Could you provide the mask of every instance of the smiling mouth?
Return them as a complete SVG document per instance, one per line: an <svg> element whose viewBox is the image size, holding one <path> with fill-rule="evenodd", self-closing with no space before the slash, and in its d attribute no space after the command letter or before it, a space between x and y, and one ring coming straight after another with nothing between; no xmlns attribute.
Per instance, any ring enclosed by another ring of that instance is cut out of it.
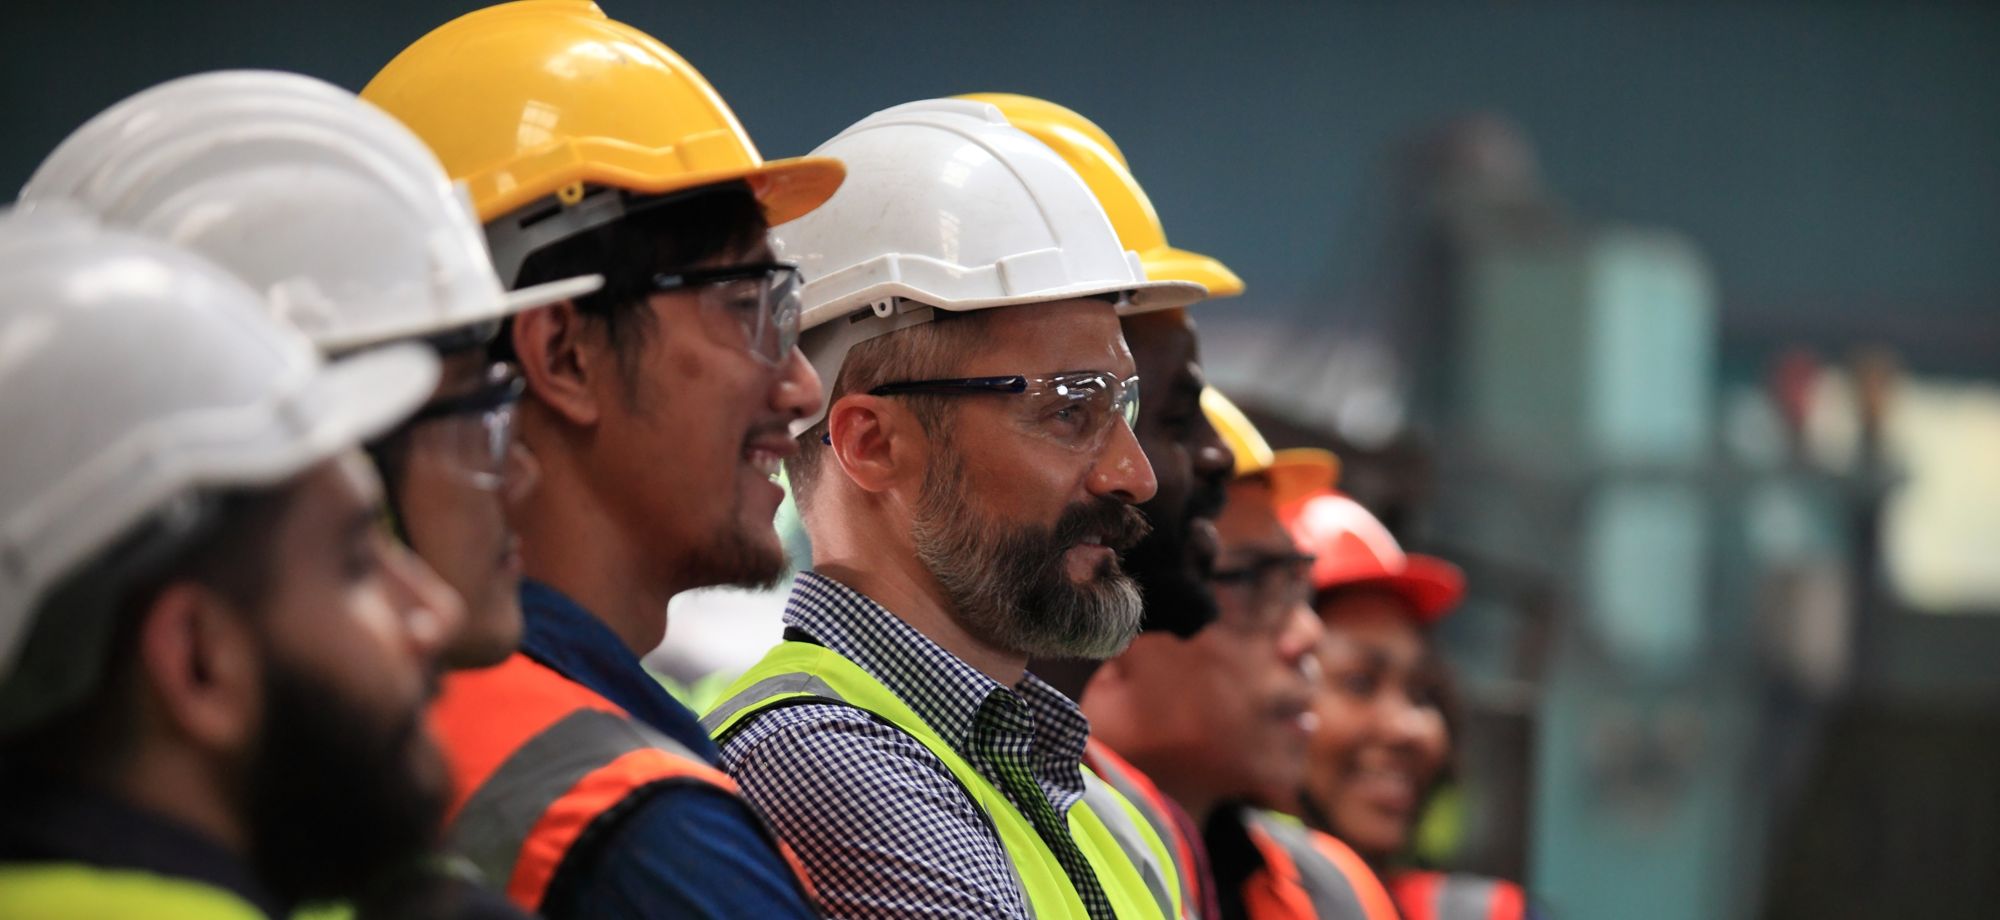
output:
<svg viewBox="0 0 2000 920"><path fill-rule="evenodd" d="M775 480L781 472L783 457L774 451L757 448L752 448L745 451L744 456L745 462L760 475L766 478Z"/></svg>
<svg viewBox="0 0 2000 920"><path fill-rule="evenodd" d="M1286 726L1309 734L1317 724L1317 716L1308 700L1303 698L1289 698L1281 701L1270 710L1274 720Z"/></svg>
<svg viewBox="0 0 2000 920"><path fill-rule="evenodd" d="M753 430L745 440L741 457L744 463L764 478L775 481L779 478L784 460L798 452L797 443L784 434L784 429L762 426Z"/></svg>
<svg viewBox="0 0 2000 920"><path fill-rule="evenodd" d="M1391 767L1373 766L1351 766L1347 772L1346 782L1373 806L1400 813L1406 813L1415 807L1418 785L1416 777L1406 770Z"/></svg>

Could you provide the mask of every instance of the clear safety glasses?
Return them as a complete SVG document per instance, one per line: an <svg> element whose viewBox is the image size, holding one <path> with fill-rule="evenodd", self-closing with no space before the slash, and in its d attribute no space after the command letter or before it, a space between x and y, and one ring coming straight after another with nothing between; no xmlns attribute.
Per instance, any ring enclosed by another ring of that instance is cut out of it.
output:
<svg viewBox="0 0 2000 920"><path fill-rule="evenodd" d="M1120 377L1104 371L1077 371L1044 376L1019 375L923 380L884 384L869 390L871 395L881 396L919 393L945 395L1014 395L1017 422L1027 431L1069 448L1096 451L1120 419L1129 428L1136 423L1139 405L1139 376Z"/></svg>
<svg viewBox="0 0 2000 920"><path fill-rule="evenodd" d="M655 275L650 282L655 292L690 290L697 296L701 321L707 335L717 344L743 348L767 366L782 365L798 340L801 310L801 277L797 265L778 262L763 262L709 269L702 269Z"/></svg>
<svg viewBox="0 0 2000 920"><path fill-rule="evenodd" d="M484 385L466 394L438 399L425 405L390 437L401 441L410 452L441 458L466 481L480 489L499 491L504 487L515 438L516 406L525 389L525 381L507 364L496 364L488 370Z"/></svg>
<svg viewBox="0 0 2000 920"><path fill-rule="evenodd" d="M1272 633L1283 628L1287 618L1300 604L1309 603L1313 593L1311 570L1316 557L1295 553L1258 555L1240 565L1217 568L1209 577L1218 592L1235 592L1243 603L1225 607L1225 614L1219 623L1242 633L1257 635Z"/></svg>

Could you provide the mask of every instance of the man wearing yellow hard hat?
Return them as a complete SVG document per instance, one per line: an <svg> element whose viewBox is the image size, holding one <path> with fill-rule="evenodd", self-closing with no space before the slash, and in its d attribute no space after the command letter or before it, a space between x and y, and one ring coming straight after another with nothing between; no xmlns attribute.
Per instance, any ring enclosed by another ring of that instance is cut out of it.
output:
<svg viewBox="0 0 2000 920"><path fill-rule="evenodd" d="M1305 771L1313 698L1312 657L1321 634L1321 623L1309 603L1311 557L1301 552L1278 515L1283 502L1331 486L1338 467L1323 450L1274 453L1237 409L1214 390L1203 399L1208 415L1237 455L1236 472L1218 523L1221 550L1212 577L1221 613L1215 624L1189 640L1162 634L1144 635L1094 676L1084 707L1096 731L1141 768L1202 824L1220 916L1268 920L1393 919L1396 915L1389 894L1361 857L1341 842L1267 809L1293 810Z"/></svg>
<svg viewBox="0 0 2000 920"><path fill-rule="evenodd" d="M443 25L398 54L362 92L415 130L470 193L503 281L516 288L583 273L605 277L601 291L517 316L497 346L522 368L521 438L543 467L540 487L513 510L522 539L524 636L520 652L494 668L449 676L433 717L455 779L449 839L519 906L549 917L811 917L810 898L781 847L715 764L716 750L696 721L639 664L664 639L668 599L692 587L769 582L785 565L771 519L784 492L771 478L794 447L786 428L821 404L820 381L798 351L798 268L774 259L765 232L827 200L845 175L839 162L822 158L766 162L706 79L662 43L579 0L525 0L475 11Z"/></svg>

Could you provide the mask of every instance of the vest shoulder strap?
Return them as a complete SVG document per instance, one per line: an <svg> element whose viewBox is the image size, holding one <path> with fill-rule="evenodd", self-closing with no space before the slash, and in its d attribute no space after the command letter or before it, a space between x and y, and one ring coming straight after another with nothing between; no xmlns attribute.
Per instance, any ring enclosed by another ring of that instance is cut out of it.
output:
<svg viewBox="0 0 2000 920"><path fill-rule="evenodd" d="M1197 920L1203 900L1199 867L1193 851L1193 844L1171 812L1172 806L1150 778L1097 738L1093 737L1087 742L1085 758L1087 766L1122 795L1152 830L1157 839L1165 846L1167 858L1179 883L1180 916L1188 920Z"/></svg>
<svg viewBox="0 0 2000 920"><path fill-rule="evenodd" d="M1310 904L1311 916L1324 920L1397 920L1399 915L1384 885L1358 855L1338 839L1305 827L1287 816L1254 809L1244 811L1249 835L1265 859L1270 883L1280 892L1297 893L1286 900Z"/></svg>
<svg viewBox="0 0 2000 920"><path fill-rule="evenodd" d="M1071 824L1074 833L1089 834L1093 829L1080 821L1077 812L1086 811L1100 823L1120 852L1138 873L1161 916L1167 918L1180 918L1182 907L1182 889L1170 850L1136 803L1086 766L1082 769L1085 786L1082 808L1073 810Z"/></svg>
<svg viewBox="0 0 2000 920"><path fill-rule="evenodd" d="M1407 920L1523 920L1526 914L1526 897L1520 886L1505 880L1468 874L1427 871L1410 871L1396 874L1387 882L1393 897Z"/></svg>
<svg viewBox="0 0 2000 920"><path fill-rule="evenodd" d="M667 783L701 784L735 794L735 782L684 746L632 718L609 700L518 653L500 666L446 678L448 686L433 714L457 785L449 829L452 844L490 879L503 883L510 899L528 910L538 909L566 855L591 832L596 822L629 798Z"/></svg>

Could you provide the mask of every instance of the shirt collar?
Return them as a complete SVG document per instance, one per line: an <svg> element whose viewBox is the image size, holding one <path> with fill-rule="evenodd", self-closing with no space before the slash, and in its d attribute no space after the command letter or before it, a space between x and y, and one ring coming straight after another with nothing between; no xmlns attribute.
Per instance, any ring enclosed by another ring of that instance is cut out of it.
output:
<svg viewBox="0 0 2000 920"><path fill-rule="evenodd" d="M715 746L690 710L672 697L610 627L562 592L544 583L523 579L519 592L526 625L520 650L527 656L610 700L635 718L676 741L712 763L719 761Z"/></svg>
<svg viewBox="0 0 2000 920"><path fill-rule="evenodd" d="M874 676L960 752L975 752L974 735L983 726L1028 732L1031 725L1036 755L1042 766L1075 770L1088 738L1089 723L1075 703L1032 673L1011 689L949 652L867 596L817 572L805 571L797 575L784 615L786 624L800 629Z"/></svg>

